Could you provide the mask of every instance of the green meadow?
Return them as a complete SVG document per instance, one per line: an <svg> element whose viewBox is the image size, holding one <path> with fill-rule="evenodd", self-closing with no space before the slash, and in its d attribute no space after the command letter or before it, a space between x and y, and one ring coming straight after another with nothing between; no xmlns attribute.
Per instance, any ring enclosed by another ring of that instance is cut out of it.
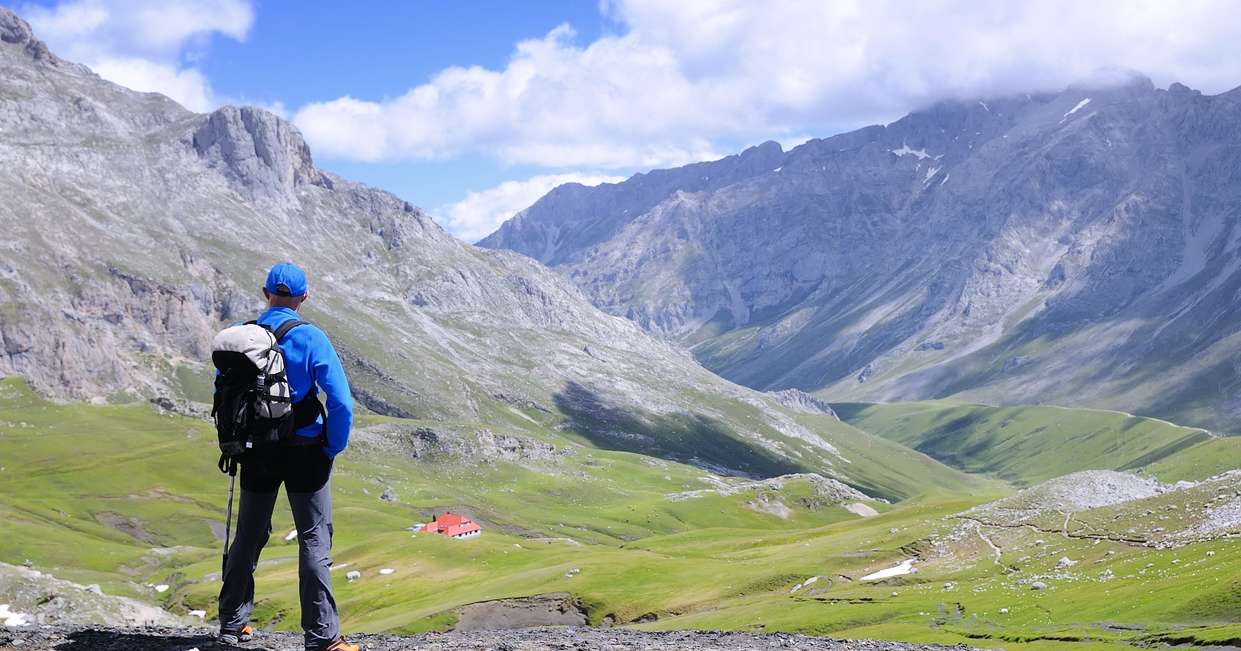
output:
<svg viewBox="0 0 1241 651"><path fill-rule="evenodd" d="M600 449L558 431L539 413L495 415L491 430L512 429L555 447L549 454L521 460L414 455L401 439L425 423L368 416L334 477L336 590L346 630L412 632L450 628L458 606L485 600L548 593L572 593L586 608L591 622L659 629L690 628L777 631L1012 648L1112 648L1159 643L1236 644L1241 634L1241 544L1223 539L1162 550L1015 529L993 531L987 541L954 515L1042 477L1036 463L1054 463L1053 476L1097 461L1111 446L1085 440L1112 432L1111 417L1089 412L1050 415L1039 412L998 415L964 430L969 437L998 426L1017 440L1053 431L1056 438L1034 449L1018 440L997 446L1020 459L958 451L952 465L988 476L970 477L915 455L892 455L895 482L882 479L883 444L854 445L868 482L889 487L927 487L889 502L867 501L879 514L864 518L819 497L809 479L790 479L781 486L714 492L699 468L629 452ZM0 380L0 562L23 563L79 583L99 583L107 593L147 599L180 614L201 608L213 617L227 481L216 469L215 435L208 423L138 405L64 405L43 400L16 379ZM297 626L296 543L284 541L293 524L286 507L280 507L259 572L259 625L290 631ZM1171 454L1150 456L1198 430L1165 430L1153 422L1127 428L1140 442L1115 453L1115 468L1145 460L1166 479L1191 477L1204 457L1237 457L1235 445L1203 453L1200 439ZM872 407L841 411L850 424L922 449L894 423L908 428L969 415L935 416L913 405L894 417ZM482 537L463 541L412 532L409 527L444 509L467 513L485 525ZM875 582L860 577L916 556L918 572ZM436 424L463 433L483 427L477 423ZM1056 569L1057 559L1068 556L1076 561L1072 574ZM778 503L788 508L778 514L763 506ZM1073 419L1082 418L1078 437L1071 433ZM1035 579L1047 582L1046 590L1031 590Z"/></svg>
<svg viewBox="0 0 1241 651"><path fill-rule="evenodd" d="M1114 411L1043 406L990 406L948 401L925 401L888 404L843 403L832 405L842 419L855 427L913 448L958 469L995 477L1024 486L1085 469L1150 470L1163 480L1200 479L1237 466L1239 439L1217 437L1203 429L1184 427L1156 419L1137 417Z"/></svg>

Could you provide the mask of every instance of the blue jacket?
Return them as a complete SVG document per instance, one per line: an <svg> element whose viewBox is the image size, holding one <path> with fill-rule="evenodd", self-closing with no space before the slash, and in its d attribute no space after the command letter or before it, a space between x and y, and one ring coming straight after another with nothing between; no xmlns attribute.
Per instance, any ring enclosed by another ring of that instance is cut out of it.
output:
<svg viewBox="0 0 1241 651"><path fill-rule="evenodd" d="M292 329L280 344L284 353L293 401L297 403L317 387L326 395L325 406L328 418L326 455L334 457L347 447L353 420L353 405L350 387L337 353L325 333L315 326L309 324ZM289 308L271 307L255 319L274 330L286 321L299 318L297 312ZM297 435L311 438L318 437L322 429L322 419L316 419L316 423L299 429Z"/></svg>

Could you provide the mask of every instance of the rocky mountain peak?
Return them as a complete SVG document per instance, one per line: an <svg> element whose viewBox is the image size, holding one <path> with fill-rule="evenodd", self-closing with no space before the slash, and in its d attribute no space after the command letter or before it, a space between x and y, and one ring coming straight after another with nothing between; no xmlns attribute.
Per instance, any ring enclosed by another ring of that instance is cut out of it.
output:
<svg viewBox="0 0 1241 651"><path fill-rule="evenodd" d="M27 22L8 9L0 6L0 42L23 47L28 55L37 60L44 61L59 65L62 61L50 53L46 45L35 37L32 29Z"/></svg>
<svg viewBox="0 0 1241 651"><path fill-rule="evenodd" d="M764 172L768 169L766 165L771 163L778 164L778 161L782 159L785 153L780 144L774 141L767 141L760 144L748 148L741 153L740 160L745 163L758 164Z"/></svg>
<svg viewBox="0 0 1241 651"><path fill-rule="evenodd" d="M206 116L204 122L193 134L193 149L211 166L219 169L229 178L239 184L253 196L275 198L290 196L297 186L306 184L330 187L330 179L314 167L310 150L299 131L288 122L269 112L255 107L225 106Z"/></svg>
<svg viewBox="0 0 1241 651"><path fill-rule="evenodd" d="M25 44L32 38L33 33L28 23L6 8L0 6L0 41L7 43Z"/></svg>
<svg viewBox="0 0 1241 651"><path fill-rule="evenodd" d="M1188 95L1192 96L1201 95L1201 92L1190 88L1178 82L1173 82L1168 89L1169 93L1175 95Z"/></svg>

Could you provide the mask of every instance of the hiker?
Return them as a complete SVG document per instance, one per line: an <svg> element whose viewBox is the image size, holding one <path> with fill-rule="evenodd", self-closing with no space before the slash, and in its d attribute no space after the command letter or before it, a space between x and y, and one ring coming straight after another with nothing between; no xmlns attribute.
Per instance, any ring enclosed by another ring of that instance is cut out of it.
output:
<svg viewBox="0 0 1241 651"><path fill-rule="evenodd" d="M359 651L359 646L347 643L339 633L339 614L332 590L330 549L333 534L330 483L333 459L346 448L353 420L351 390L338 356L327 336L318 327L298 321L298 311L308 296L307 278L300 267L286 261L272 266L262 292L269 306L254 322L277 334L274 338L283 354L285 377L289 394L281 401L292 402L292 418L287 435L271 446L248 445L236 458L240 466L241 492L236 537L225 555L222 586L219 597L220 642L231 644L248 641L254 633L249 618L254 608L255 591L254 574L262 550L271 533L271 520L280 485L284 484L296 526L299 549L299 588L305 645L308 651ZM320 388L326 396L326 410L318 398Z"/></svg>

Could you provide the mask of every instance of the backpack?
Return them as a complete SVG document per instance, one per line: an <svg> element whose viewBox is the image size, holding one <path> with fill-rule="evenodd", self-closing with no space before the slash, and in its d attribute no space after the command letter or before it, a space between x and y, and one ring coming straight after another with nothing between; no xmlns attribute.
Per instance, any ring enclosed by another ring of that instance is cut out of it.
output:
<svg viewBox="0 0 1241 651"><path fill-rule="evenodd" d="M251 321L224 329L213 340L212 362L217 370L212 416L216 424L222 467L227 459L236 459L248 450L275 446L292 440L295 431L322 415L326 432L326 415L315 390L297 404L292 404L292 391L287 379L285 359L279 343L289 331L306 323L292 318L273 330L268 326Z"/></svg>

